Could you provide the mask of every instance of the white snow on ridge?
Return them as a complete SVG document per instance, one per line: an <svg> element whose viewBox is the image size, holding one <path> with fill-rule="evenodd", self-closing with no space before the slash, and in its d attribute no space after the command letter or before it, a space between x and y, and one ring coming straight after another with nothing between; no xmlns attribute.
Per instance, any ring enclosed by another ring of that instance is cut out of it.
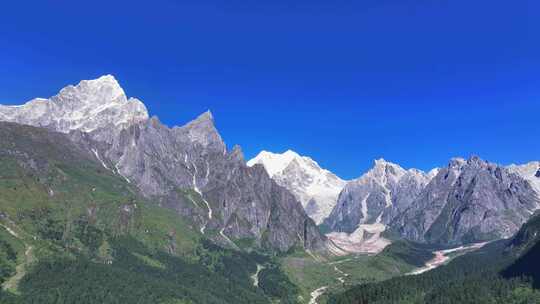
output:
<svg viewBox="0 0 540 304"><path fill-rule="evenodd" d="M278 184L286 188L294 194L297 199L301 202L307 213L317 224L321 223L330 213L335 205L338 197L346 182L331 172L320 167L317 162L308 157L302 156L291 150L289 150L281 154L264 151L260 152L257 156L247 162L248 167L257 164L263 165L270 177L275 180Z"/></svg>
<svg viewBox="0 0 540 304"><path fill-rule="evenodd" d="M283 171L289 164L292 160L300 156L292 150L289 150L281 154L274 153L266 151L261 152L254 158L248 161L247 164L250 167L256 164L262 164L265 168L269 176L272 177L277 174Z"/></svg>
<svg viewBox="0 0 540 304"><path fill-rule="evenodd" d="M58 132L67 133L73 130L79 130L85 132L90 132L109 125L122 126L148 119L148 111L142 102L134 98L128 99L123 90L112 75L106 75L97 79L91 80L83 80L77 86L70 85L64 88L56 95L48 99L36 98L22 105L16 105L12 106L0 105L0 120L41 127L49 127Z"/></svg>
<svg viewBox="0 0 540 304"><path fill-rule="evenodd" d="M537 174L540 175L540 161L535 161L525 164L521 165L517 165L513 164L507 167L510 171L519 175L529 182L538 195L539 200L538 201L538 208L540 208L540 176L537 176Z"/></svg>

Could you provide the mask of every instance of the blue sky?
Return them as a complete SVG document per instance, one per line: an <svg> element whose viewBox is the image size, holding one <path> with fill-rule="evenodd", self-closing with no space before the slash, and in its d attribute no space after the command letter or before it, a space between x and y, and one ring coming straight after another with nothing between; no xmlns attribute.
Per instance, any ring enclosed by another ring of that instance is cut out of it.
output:
<svg viewBox="0 0 540 304"><path fill-rule="evenodd" d="M35 97L49 97L63 86L107 74L115 75L129 95L142 99L152 113L169 125L183 124L209 108L213 112L220 132L229 145L240 144L248 159L263 149L278 152L292 149L309 156L344 178L356 177L370 167L374 158L383 157L407 167L429 168L445 165L450 157L476 154L488 160L505 164L540 159L540 1L441 1L372 0L358 1L107 1L57 1L11 1L3 3L0 18L0 104L17 104Z"/></svg>

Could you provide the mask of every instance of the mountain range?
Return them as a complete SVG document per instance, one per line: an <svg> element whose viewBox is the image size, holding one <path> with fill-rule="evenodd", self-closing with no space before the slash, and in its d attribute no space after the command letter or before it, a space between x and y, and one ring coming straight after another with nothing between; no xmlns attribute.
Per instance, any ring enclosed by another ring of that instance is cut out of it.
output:
<svg viewBox="0 0 540 304"><path fill-rule="evenodd" d="M444 245L457 245L509 237L514 234L539 206L540 163L534 161L524 165L502 166L484 161L475 156L468 159L453 158L446 167L433 169L427 173L416 169L406 170L396 164L380 159L375 161L374 167L360 177L323 190L328 195L325 200L316 199L315 193L310 193L308 189L314 182L324 180L326 185L332 184L327 180L340 180L336 175L320 168L308 157L302 157L293 151L277 154L263 151L247 164L262 163L272 178L296 195L303 203L307 212L311 217L309 201L324 206L325 215L316 214L316 220L324 229L331 240L342 249L349 252L378 252L391 242L381 236L387 232L413 241ZM311 167L304 163L316 165Z"/></svg>
<svg viewBox="0 0 540 304"><path fill-rule="evenodd" d="M107 75L66 87L49 99L36 98L20 106L0 106L0 284L0 303L7 303L132 303L314 303L329 290L343 292L353 284L365 284L352 290L353 298L345 294L344 304L358 296L369 298L388 294L392 298L402 291L400 286L414 286L400 297L415 297L414 288L422 289L424 294L439 294L429 289L433 284L452 290L454 282L461 282L469 268L492 256L498 259L496 265L509 278L535 274L535 268L528 268L538 248L538 210L540 206L540 161L506 167L474 157L451 159L447 165L427 172L378 159L370 170L355 179L345 180L321 166L313 159L290 150L280 153L263 151L247 162L239 145L228 148L218 131L212 113L208 110L183 126L169 127L149 115L145 105L137 98L128 98L114 77ZM478 258L457 259L453 266L416 278L401 277L385 286L364 283L423 272L445 261L478 249ZM496 282L495 288L514 291L513 279L501 282L495 272L489 272ZM488 286L492 280L482 278L483 285ZM446 274L441 281L437 273Z"/></svg>
<svg viewBox="0 0 540 304"><path fill-rule="evenodd" d="M378 242L390 232L414 241L447 245L455 245L507 237L515 233L540 205L540 166L538 162L504 167L473 157L468 160L453 158L446 167L425 172L415 169L406 169L382 159L376 160L373 168L357 179L346 181L320 166L312 159L289 150L281 154L264 151L246 163L239 145L229 151L216 128L213 117L209 110L184 126L167 127L156 117L150 117L144 104L136 98L128 98L114 77L107 75L94 80L84 80L75 86L68 86L49 99L34 99L21 106L0 106L0 120L39 127L66 134L71 140L92 153L105 169L117 174L137 187L143 195L195 222L201 232L223 246L236 247L234 239L250 239L255 246L285 251L297 245L309 250L340 252L334 247L348 251L380 251L389 241ZM315 226L321 224L330 241ZM360 246L367 242L370 249Z"/></svg>
<svg viewBox="0 0 540 304"><path fill-rule="evenodd" d="M311 250L325 251L327 241L292 194L271 179L262 166L247 167L241 150L237 145L229 152L214 125L214 119L209 111L184 126L170 128L162 124L157 117L149 117L145 106L137 99L127 98L123 90L113 76L107 75L94 80L82 81L77 86L68 86L49 99L35 99L21 106L0 106L0 120L45 128L65 134L74 142L91 152L104 168L121 176L139 189L142 195L155 201L161 206L174 210L180 215L192 219L199 227L199 231L223 246L237 247L231 239L247 239L256 246L279 251L286 251L295 246Z"/></svg>

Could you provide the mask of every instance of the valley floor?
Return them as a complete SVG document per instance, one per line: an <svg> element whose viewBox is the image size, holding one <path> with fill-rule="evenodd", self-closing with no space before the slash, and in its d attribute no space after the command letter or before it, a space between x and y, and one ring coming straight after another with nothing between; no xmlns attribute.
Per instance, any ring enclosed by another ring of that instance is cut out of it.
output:
<svg viewBox="0 0 540 304"><path fill-rule="evenodd" d="M471 245L442 250L433 251L433 258L425 261L423 267L414 266L404 260L389 252L384 251L376 255L360 254L337 257L325 260L312 258L312 256L299 254L282 258L281 263L292 282L300 287L301 303L314 304L321 304L326 303L328 294L343 291L352 286L372 282L382 281L397 276L420 274L446 264L456 257L483 247L487 243L476 243Z"/></svg>
<svg viewBox="0 0 540 304"><path fill-rule="evenodd" d="M334 258L326 260L315 259L308 255L300 255L284 257L281 261L282 266L292 282L299 286L301 297L301 303L307 303L312 304L325 302L325 295L329 292L341 291L353 285L382 280L412 271L415 267L397 259L382 254L377 256L363 254L365 255L352 255Z"/></svg>

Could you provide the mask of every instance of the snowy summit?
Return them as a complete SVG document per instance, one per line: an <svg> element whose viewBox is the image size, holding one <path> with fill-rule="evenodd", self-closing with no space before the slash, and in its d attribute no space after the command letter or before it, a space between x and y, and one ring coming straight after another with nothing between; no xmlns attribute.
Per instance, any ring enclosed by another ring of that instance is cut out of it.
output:
<svg viewBox="0 0 540 304"><path fill-rule="evenodd" d="M64 133L68 133L73 130L79 130L85 132L89 132L112 125L117 126L123 126L136 122L148 119L148 111L142 102L134 98L127 98L123 90L112 75L106 75L93 80L83 80L77 86L70 85L64 88L56 95L48 99L36 98L22 105L12 106L0 105L0 120L29 125L45 127Z"/></svg>
<svg viewBox="0 0 540 304"><path fill-rule="evenodd" d="M292 192L305 208L307 214L318 224L322 222L330 213L334 207L338 197L346 182L331 172L320 167L317 162L306 156L302 156L291 150L281 153L282 154L265 151L260 152L256 157L247 162L248 167L257 164L263 165L270 177L274 179L277 183Z"/></svg>

